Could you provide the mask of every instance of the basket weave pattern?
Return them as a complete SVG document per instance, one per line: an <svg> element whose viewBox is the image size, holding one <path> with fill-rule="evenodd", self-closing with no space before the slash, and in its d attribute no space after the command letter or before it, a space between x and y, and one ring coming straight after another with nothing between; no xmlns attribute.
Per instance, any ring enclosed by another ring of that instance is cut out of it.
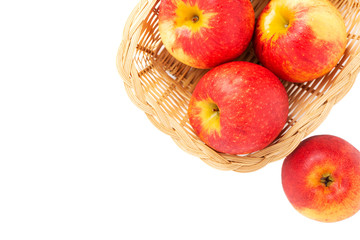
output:
<svg viewBox="0 0 360 240"><path fill-rule="evenodd" d="M304 138L316 129L325 119L334 105L342 99L351 88L360 70L360 0L335 0L331 1L339 10L343 16L346 24L348 35L348 44L344 55L338 64L330 73L316 80L301 84L282 81L289 95L290 110L287 123L280 135L273 143L266 148L258 152L242 156L222 154L215 151L203 143L195 134L189 123L187 115L187 107L192 93L199 79L205 74L207 70L194 69L179 62L168 53L161 42L158 26L158 13L160 0L141 0L128 19L124 30L123 39L117 55L117 68L124 81L125 88L129 97L135 105L144 111L150 121L160 130L171 137L180 148L187 152L200 158L209 165L221 170L231 170L239 172L248 172L257 170L274 161L282 159L292 152ZM247 50L238 60L259 63L255 56L251 45ZM256 18L268 2L268 0L252 0Z"/></svg>

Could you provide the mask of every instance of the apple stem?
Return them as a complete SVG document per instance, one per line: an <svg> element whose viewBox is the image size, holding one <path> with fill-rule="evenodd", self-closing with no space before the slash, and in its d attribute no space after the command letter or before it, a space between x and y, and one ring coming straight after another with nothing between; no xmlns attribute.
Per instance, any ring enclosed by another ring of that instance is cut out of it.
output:
<svg viewBox="0 0 360 240"><path fill-rule="evenodd" d="M192 17L192 21L193 23L197 23L199 21L199 17L196 15Z"/></svg>
<svg viewBox="0 0 360 240"><path fill-rule="evenodd" d="M212 111L215 112L219 112L219 109L217 105L213 106L213 107Z"/></svg>

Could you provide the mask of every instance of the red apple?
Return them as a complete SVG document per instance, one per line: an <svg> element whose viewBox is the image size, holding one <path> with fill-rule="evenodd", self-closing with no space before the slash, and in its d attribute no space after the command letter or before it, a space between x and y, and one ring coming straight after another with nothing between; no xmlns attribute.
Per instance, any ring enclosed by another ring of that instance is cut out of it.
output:
<svg viewBox="0 0 360 240"><path fill-rule="evenodd" d="M167 50L178 60L183 63L196 68L209 69L221 64L232 60L239 56L247 47L251 40L254 29L255 20L253 8L249 0L162 0L160 4L159 21L159 29L162 41Z"/></svg>
<svg viewBox="0 0 360 240"><path fill-rule="evenodd" d="M325 135L319 135L307 139L300 144L297 149L286 158L283 164L282 171L282 183L286 196L297 211L309 218L324 222L333 222L345 219L356 213L360 208L360 152L350 144L344 140L335 136Z"/></svg>
<svg viewBox="0 0 360 240"><path fill-rule="evenodd" d="M283 128L286 122L289 110L288 97L284 87L275 75L265 68L255 64L247 62L232 62L217 67L208 72L199 82L194 91L189 105L188 112L190 123L198 136L209 146L220 152L231 154L247 154L264 148L272 142L279 134Z"/></svg>
<svg viewBox="0 0 360 240"><path fill-rule="evenodd" d="M337 9L328 0L272 0L264 9L257 22L254 37L254 47L256 55L262 64L280 78L292 82L304 82L312 80L322 76L329 72L338 62L344 53L347 42L347 36L346 29L343 18Z"/></svg>

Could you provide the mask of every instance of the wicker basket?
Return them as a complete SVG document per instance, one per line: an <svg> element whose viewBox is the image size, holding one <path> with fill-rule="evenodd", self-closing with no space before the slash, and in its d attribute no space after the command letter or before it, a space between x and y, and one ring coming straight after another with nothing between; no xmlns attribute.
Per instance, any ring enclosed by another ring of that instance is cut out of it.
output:
<svg viewBox="0 0 360 240"><path fill-rule="evenodd" d="M117 57L117 68L124 81L126 91L133 103L145 112L150 121L160 130L171 137L180 148L187 152L200 158L210 166L223 170L231 170L239 172L250 172L261 168L273 161L280 160L292 152L304 138L316 129L325 119L333 106L343 98L352 86L360 69L360 0L332 0L333 4L338 8L344 17L348 34L348 44L345 54L336 67L324 77L302 84L283 82L289 96L290 110L287 123L279 137L268 147L258 152L243 156L230 155L219 153L207 146L197 137L189 124L187 113L187 108L192 92L198 81L207 71L195 69L176 61L164 48L161 41L158 28L158 12L160 0L141 0L130 16L126 24L121 45ZM238 60L258 63L251 46ZM268 2L268 0L252 0L256 18Z"/></svg>

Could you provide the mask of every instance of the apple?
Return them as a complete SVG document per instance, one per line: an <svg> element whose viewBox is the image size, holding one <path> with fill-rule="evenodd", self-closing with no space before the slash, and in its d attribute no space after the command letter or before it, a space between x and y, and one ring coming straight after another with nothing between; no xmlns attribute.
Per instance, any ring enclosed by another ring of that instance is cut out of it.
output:
<svg viewBox="0 0 360 240"><path fill-rule="evenodd" d="M328 0L272 0L264 9L260 15L256 24L254 39L254 49L257 56L262 64L280 78L287 81L300 83L310 81L326 74L333 69L343 55L347 44L347 35L344 21L338 10Z"/></svg>
<svg viewBox="0 0 360 240"><path fill-rule="evenodd" d="M285 160L282 167L282 183L285 194L294 208L306 217L323 222L333 222L345 219L355 214L360 208L360 152L349 143L342 139L331 135L319 135L304 140Z"/></svg>
<svg viewBox="0 0 360 240"><path fill-rule="evenodd" d="M249 0L162 0L160 4L159 17L159 30L162 41L169 53L179 61L195 68L205 69L209 69L226 62L233 60L242 54L249 44L251 40L254 29L255 21L254 11Z"/></svg>
<svg viewBox="0 0 360 240"><path fill-rule="evenodd" d="M191 97L188 109L188 115L190 123L198 137L209 146L219 152L230 154L246 154L254 152L264 148L272 142L279 134L283 128L287 120L289 106L287 93L280 81L272 72L261 66L247 62L231 62L219 66L211 70L202 77L196 87Z"/></svg>

